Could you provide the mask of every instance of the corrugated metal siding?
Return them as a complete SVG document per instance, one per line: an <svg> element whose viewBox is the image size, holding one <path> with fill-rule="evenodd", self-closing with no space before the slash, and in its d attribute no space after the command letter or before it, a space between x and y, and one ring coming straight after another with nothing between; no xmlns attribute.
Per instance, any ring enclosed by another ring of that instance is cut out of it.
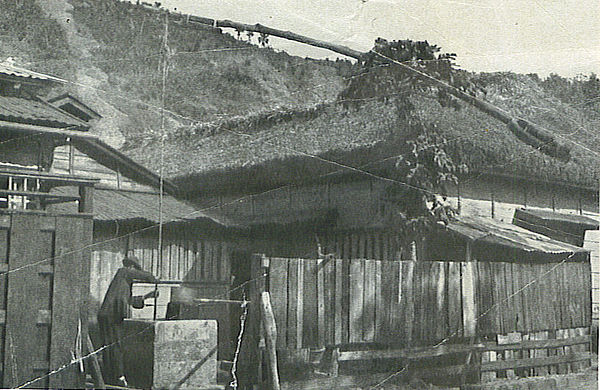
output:
<svg viewBox="0 0 600 390"><path fill-rule="evenodd" d="M25 78L39 80L52 80L52 78L44 75L40 73L17 67L8 64L0 63L0 73L12 76Z"/></svg>

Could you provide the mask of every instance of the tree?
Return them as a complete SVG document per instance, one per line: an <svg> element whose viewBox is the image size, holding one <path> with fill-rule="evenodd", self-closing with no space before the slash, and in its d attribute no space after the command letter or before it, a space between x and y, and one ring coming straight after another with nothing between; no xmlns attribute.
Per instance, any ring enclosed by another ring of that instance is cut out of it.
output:
<svg viewBox="0 0 600 390"><path fill-rule="evenodd" d="M440 80L462 89L473 88L466 73L456 69L454 64L455 54L440 54L440 48L427 42L414 42L409 40L389 42L380 38L375 41L375 47L359 66L358 72L351 79L338 98L348 106L356 106L365 101L374 99L393 104L401 128L395 135L400 150L395 165L398 181L405 184L392 184L385 189L384 200L393 206L387 218L387 224L398 233L399 242L405 249L414 248L414 242L427 233L436 223L448 223L457 213L445 201L447 183L457 183L457 174L467 171L467 166L456 164L445 149L448 142L434 124L425 122L414 112L415 108L410 98L413 93L434 93L441 104L460 108L457 101L434 84L405 70L401 67L387 65L376 52L388 58L405 63Z"/></svg>
<svg viewBox="0 0 600 390"><path fill-rule="evenodd" d="M400 99L409 111L413 108L407 97L414 92L436 92L439 103L445 106L451 106L459 110L460 106L456 98L450 95L436 83L419 76L403 67L390 64L389 59L399 62L459 89L467 92L474 93L476 89L467 72L458 69L454 61L457 55L453 53L441 53L441 48L426 41L399 40L390 42L382 38L378 38L373 49L365 55L359 66L359 71L350 81L340 96L340 100L350 104L364 100L376 99L386 101Z"/></svg>
<svg viewBox="0 0 600 390"><path fill-rule="evenodd" d="M409 134L402 144L401 149L395 164L398 180L404 184L393 184L386 187L383 197L387 203L393 205L390 213L387 217L387 225L397 232L400 243L405 249L431 231L432 227L438 224L447 224L456 216L457 211L446 202L447 190L447 185L451 183L458 184L457 175L467 173L468 169L466 165L456 164L444 148L448 142L433 124L427 125L417 119L410 126Z"/></svg>

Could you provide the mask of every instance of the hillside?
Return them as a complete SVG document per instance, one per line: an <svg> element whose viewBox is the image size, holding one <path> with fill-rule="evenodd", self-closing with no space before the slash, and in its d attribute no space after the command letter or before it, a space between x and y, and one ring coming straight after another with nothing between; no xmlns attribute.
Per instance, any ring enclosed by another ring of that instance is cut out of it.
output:
<svg viewBox="0 0 600 390"><path fill-rule="evenodd" d="M165 96L167 141L166 172L169 177L178 179L261 165L270 157L280 159L309 153L339 158L348 163L363 164L378 153L352 158L351 153L384 144L403 132L403 125L390 102L365 102L354 108L345 108L335 103L347 77L358 70L346 61L333 62L298 58L250 43L244 33L240 40L211 27L201 28L170 22L168 35L169 67ZM1 0L3 11L0 15L0 59L13 56L19 65L65 78L73 82L55 88L50 95L69 90L105 116L94 131L138 161L158 171L163 46L164 16L142 7L110 0ZM433 96L417 94L411 97L416 109L414 114L444 134L449 141L449 151L473 170L500 171L550 180L557 179L595 187L600 176L599 146L600 106L599 82L580 82L555 76L543 80L535 75L519 75L511 73L471 74L472 79L485 93L483 98L517 116L533 121L553 132L560 141L571 148L572 160L566 163L555 160L520 142L504 125L468 106L458 110L440 106ZM253 138L231 134L231 130L252 134Z"/></svg>
<svg viewBox="0 0 600 390"><path fill-rule="evenodd" d="M19 65L66 78L74 82L61 88L73 92L106 116L98 131L117 146L136 133L156 133L160 127L159 111L162 88L162 52L164 29L164 17L142 7L110 0L28 0L12 1L2 0L3 11L0 15L0 59L14 57ZM201 30L170 22L168 36L170 59L165 100L165 108L194 121L209 122L218 118L276 109L281 106L293 106L311 104L334 98L342 85L341 73L351 65L347 62L335 62L311 60L295 57L237 39L216 29ZM180 117L169 116L168 129L191 122Z"/></svg>

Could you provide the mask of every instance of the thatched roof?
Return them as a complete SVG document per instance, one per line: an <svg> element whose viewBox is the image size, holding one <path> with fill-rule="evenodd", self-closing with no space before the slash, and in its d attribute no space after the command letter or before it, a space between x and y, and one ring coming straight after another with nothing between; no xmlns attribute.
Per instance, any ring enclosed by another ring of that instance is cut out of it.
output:
<svg viewBox="0 0 600 390"><path fill-rule="evenodd" d="M377 171L387 168L375 162L398 153L397 142L409 131L399 118L396 106L391 103L368 101L355 108L346 108L338 104L323 105L302 111L267 114L219 124L204 125L200 127L181 129L173 133L165 140L164 159L164 172L185 190L215 192L235 190L248 191L251 185L260 188L270 188L316 177L336 171L353 171L323 160L331 160L344 165ZM458 162L464 162L473 170L515 174L543 180L563 181L567 183L595 186L600 162L596 154L573 147L573 158L567 163L556 160L519 141L504 124L468 106L459 110L443 107L432 97L420 95L411 97L417 108L415 114L430 126L435 126L448 139L448 150ZM159 169L160 141L156 139L136 140L136 145L125 150L129 156L155 169ZM567 135L567 129L557 129Z"/></svg>

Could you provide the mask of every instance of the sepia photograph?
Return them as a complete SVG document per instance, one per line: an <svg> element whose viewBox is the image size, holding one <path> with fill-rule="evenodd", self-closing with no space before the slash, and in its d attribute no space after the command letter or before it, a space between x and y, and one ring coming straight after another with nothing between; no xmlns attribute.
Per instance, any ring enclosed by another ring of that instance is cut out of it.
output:
<svg viewBox="0 0 600 390"><path fill-rule="evenodd" d="M160 0L0 0L0 388L206 390L597 390L600 306L600 4L597 0Z"/></svg>

